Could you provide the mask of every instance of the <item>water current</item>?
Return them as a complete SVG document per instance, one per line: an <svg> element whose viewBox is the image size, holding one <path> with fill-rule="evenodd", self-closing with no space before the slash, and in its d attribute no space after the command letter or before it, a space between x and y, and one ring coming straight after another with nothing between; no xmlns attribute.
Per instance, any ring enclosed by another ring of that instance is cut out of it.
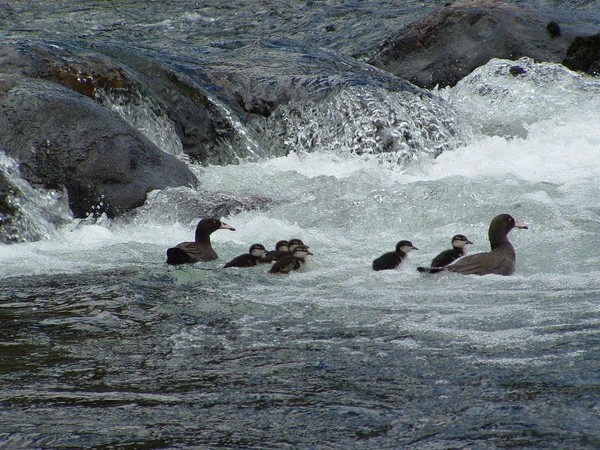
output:
<svg viewBox="0 0 600 450"><path fill-rule="evenodd" d="M190 165L202 183L198 192L186 187L154 192L137 215L123 219L91 221L45 220L63 210L56 193L26 191L43 206L32 206L42 222L31 225L48 231L46 239L0 247L0 448L358 448L599 448L600 436L600 80L572 72L559 65L523 60L527 75L513 78L504 69L515 62L494 59L452 88L433 90L431 100L367 87L346 89L312 107L294 103L278 111L279 125L263 124L263 142L249 129L247 143L261 151L232 165ZM190 39L189 23L220 24L219 30L197 35L198 42L241 27L239 15L258 4L244 1L237 11L216 1L186 12L190 2L167 2L173 10L149 6L107 8L96 2L61 2L63 10L14 2L22 15L20 33L60 35L66 22L74 38L116 40L126 35L124 25L165 47ZM290 30L293 38L348 54L359 53L348 40L332 42L303 31L338 17L369 45L392 27L395 2L312 2L269 6L294 19L269 22L268 13L252 16L275 34ZM487 227L498 213L509 213L530 226L509 234L518 255L514 276L420 275L415 269L449 246L453 234L466 234L473 242L471 253L488 250ZM192 238L197 218L194 208L168 199L212 194L270 199L267 206L223 216L237 231L216 231L212 241L220 260L177 270L164 266L165 248ZM271 249L279 239L302 238L314 252L305 271L283 276L268 275L266 267L223 270L222 264L258 241ZM368 144L374 118L391 120L394 129L416 126L410 120L449 125L427 133L416 154L401 146L383 154ZM409 239L418 247L398 270L375 272L369 267L373 258L393 249L399 239ZM176 138L142 110L122 112L155 130L153 140L177 150ZM405 9L396 26L429 10L420 2L401 2ZM347 111L345 127L337 128L325 119L340 110ZM356 18L368 12L381 18L381 29ZM19 178L13 162L2 159L4 173ZM355 111L360 104L370 106L365 117ZM542 2L540 7L557 8L556 2ZM587 4L578 5L588 14L595 9ZM285 136L276 127L287 121Z"/></svg>

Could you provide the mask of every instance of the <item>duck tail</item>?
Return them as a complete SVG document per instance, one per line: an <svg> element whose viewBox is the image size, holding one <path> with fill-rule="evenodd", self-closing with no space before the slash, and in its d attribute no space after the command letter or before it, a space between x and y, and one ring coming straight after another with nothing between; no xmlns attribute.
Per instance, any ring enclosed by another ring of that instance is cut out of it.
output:
<svg viewBox="0 0 600 450"><path fill-rule="evenodd" d="M166 252L167 256L166 264L171 265L176 265L188 263L192 262L186 253L186 252L179 248L175 247L171 248L168 248Z"/></svg>

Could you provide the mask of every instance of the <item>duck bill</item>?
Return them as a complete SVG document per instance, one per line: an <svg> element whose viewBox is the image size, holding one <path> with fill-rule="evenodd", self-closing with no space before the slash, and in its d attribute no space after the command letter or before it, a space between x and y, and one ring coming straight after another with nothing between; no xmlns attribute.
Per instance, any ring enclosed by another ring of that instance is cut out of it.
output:
<svg viewBox="0 0 600 450"><path fill-rule="evenodd" d="M517 228L524 229L528 229L528 226L524 223L517 220L515 220L515 224L514 227Z"/></svg>
<svg viewBox="0 0 600 450"><path fill-rule="evenodd" d="M467 239L466 244L474 244L472 241L468 240Z"/></svg>
<svg viewBox="0 0 600 450"><path fill-rule="evenodd" d="M221 229L227 229L233 231L237 230L232 226L226 223L224 223L222 222L220 227L218 228Z"/></svg>

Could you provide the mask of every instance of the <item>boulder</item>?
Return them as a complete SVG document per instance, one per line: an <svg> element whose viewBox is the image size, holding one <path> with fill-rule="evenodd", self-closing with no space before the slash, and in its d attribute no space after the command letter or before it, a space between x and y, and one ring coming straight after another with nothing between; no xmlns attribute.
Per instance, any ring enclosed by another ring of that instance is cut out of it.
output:
<svg viewBox="0 0 600 450"><path fill-rule="evenodd" d="M188 70L182 65L160 62L163 55L157 55L148 49L134 51L130 49L92 46L94 50L114 64L126 69L129 83L132 87L128 92L114 91L118 96L128 97L134 102L142 101L154 108L156 115L165 117L172 124L184 152L193 162L203 164L227 164L237 161L237 155L230 153L228 144L241 138L239 132L232 124L231 117L244 117L244 112L235 106L235 102L226 100L222 103L233 110L233 115L218 102L222 98L209 92L203 67L199 65Z"/></svg>
<svg viewBox="0 0 600 450"><path fill-rule="evenodd" d="M156 116L165 117L171 122L186 154L194 161L202 163L215 163L232 162L222 156L223 142L234 139L237 134L222 110L209 97L207 92L173 69L152 61L152 54L147 57L120 49L94 47L89 49L58 43L40 42L24 42L20 40L5 40L0 45L0 65L4 74L17 74L54 81L85 96L107 106L107 99L134 105L145 104Z"/></svg>
<svg viewBox="0 0 600 450"><path fill-rule="evenodd" d="M161 150L111 111L87 97L53 82L32 79L18 75L0 75L0 149L19 162L21 176L33 186L68 192L69 206L75 217L106 213L110 217L115 217L142 205L149 191L170 186L197 186L197 179L183 162Z"/></svg>
<svg viewBox="0 0 600 450"><path fill-rule="evenodd" d="M572 33L562 30L559 23L539 15L535 12L498 0L469 0L450 3L413 23L386 41L369 61L373 65L391 72L410 81L418 86L427 88L453 86L476 68L485 64L493 58L510 59L514 60L527 56L537 61L561 62L566 53Z"/></svg>

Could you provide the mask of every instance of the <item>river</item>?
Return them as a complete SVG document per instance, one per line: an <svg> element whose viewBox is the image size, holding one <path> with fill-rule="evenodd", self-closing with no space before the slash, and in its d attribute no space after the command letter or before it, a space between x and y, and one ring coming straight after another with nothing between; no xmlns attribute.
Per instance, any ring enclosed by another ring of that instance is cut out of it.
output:
<svg viewBox="0 0 600 450"><path fill-rule="evenodd" d="M172 198L196 195L190 187L155 192L134 219L87 221L65 218L66 225L48 229L48 239L0 247L0 448L244 448L269 449L498 448L599 448L600 442L600 149L600 80L568 71L560 65L520 61L530 74L525 80L499 74L513 62L495 59L451 88L431 92L454 108L452 114L437 110L435 102L369 87L346 89L313 108L291 105L281 116L294 119L298 133L285 154L270 150L230 165L190 165L202 183L202 193L271 199L268 207L234 212L221 218L237 231L216 231L212 238L219 260L178 270L164 266L165 248L192 238L197 218L192 207L173 207ZM128 36L139 36L138 46L175 49L183 42L199 45L235 32L242 38L259 30L347 54L359 52L356 40L314 36L300 25L320 26L334 19L351 26L345 32L367 47L397 26L430 10L417 2L295 2L287 9L277 3L247 1L235 8L216 2L191 2L61 2L15 2L19 25L10 29L12 34L121 42ZM410 115L405 106L413 101L421 117L451 117L457 132L453 146L434 159L425 151L408 161L402 149L392 155L352 151L352 135L369 131L362 114L350 114L343 129L326 122L334 111L350 111L362 101L375 106L364 117ZM450 245L450 237L461 232L474 242L469 252L486 251L488 222L499 213L509 213L530 227L509 234L517 253L517 270L513 276L422 275L415 270ZM302 238L313 252L306 270L285 276L270 275L265 266L223 270L222 265L257 241L272 249L279 239ZM417 248L398 270L373 272L370 261L394 247L399 239L410 239ZM594 16L591 2L569 3L574 10ZM30 192L39 204L54 205L47 192ZM367 11L380 19L380 25L358 19ZM400 19L393 17L399 3L405 6ZM556 2L541 2L541 7L553 8ZM177 140L167 134L164 147Z"/></svg>

